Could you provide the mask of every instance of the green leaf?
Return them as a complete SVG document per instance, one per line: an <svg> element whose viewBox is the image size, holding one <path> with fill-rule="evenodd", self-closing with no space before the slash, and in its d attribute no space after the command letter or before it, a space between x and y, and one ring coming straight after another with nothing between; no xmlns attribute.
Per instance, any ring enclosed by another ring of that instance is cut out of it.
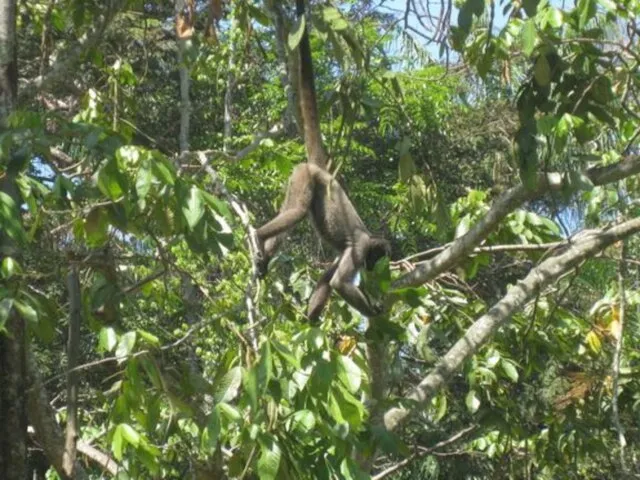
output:
<svg viewBox="0 0 640 480"><path fill-rule="evenodd" d="M117 344L117 335L115 329L112 327L102 327L99 334L99 339L98 348L102 351L110 352L114 349Z"/></svg>
<svg viewBox="0 0 640 480"><path fill-rule="evenodd" d="M257 463L257 469L258 475L261 480L272 480L276 478L279 470L281 458L281 451L279 446L275 440L269 437L263 436L260 441L261 447L261 455Z"/></svg>
<svg viewBox="0 0 640 480"><path fill-rule="evenodd" d="M351 393L356 393L360 387L362 379L362 373L360 368L348 356L340 356L338 366L338 376Z"/></svg>
<svg viewBox="0 0 640 480"><path fill-rule="evenodd" d="M203 434L203 447L211 451L215 449L220 435L221 427L220 415L217 409L214 408L210 415L207 423L207 427Z"/></svg>
<svg viewBox="0 0 640 480"><path fill-rule="evenodd" d="M21 243L25 242L27 237L21 222L21 216L19 208L13 198L3 191L0 191L0 230L6 235L17 242Z"/></svg>
<svg viewBox="0 0 640 480"><path fill-rule="evenodd" d="M156 336L144 330L140 329L136 330L137 334L147 343L152 346L159 347L160 345L160 339Z"/></svg>
<svg viewBox="0 0 640 480"><path fill-rule="evenodd" d="M123 446L123 441L122 430L121 425L118 425L114 431L112 439L111 448L115 458L120 461L122 460Z"/></svg>
<svg viewBox="0 0 640 480"><path fill-rule="evenodd" d="M99 188L103 194L112 200L118 200L124 195L124 188L121 182L120 174L114 161L108 161L99 171L97 181Z"/></svg>
<svg viewBox="0 0 640 480"><path fill-rule="evenodd" d="M137 448L139 446L141 437L139 433L132 427L128 424L124 423L119 425L121 429L122 436L128 443Z"/></svg>
<svg viewBox="0 0 640 480"><path fill-rule="evenodd" d="M272 340L271 343L277 354L279 356L285 361L297 369L301 368L300 367L300 362L291 351L290 349L281 343L275 340Z"/></svg>
<svg viewBox="0 0 640 480"><path fill-rule="evenodd" d="M445 416L447 409L447 397L445 392L442 391L434 398L433 403L435 403L436 413L434 419L436 422L440 420Z"/></svg>
<svg viewBox="0 0 640 480"><path fill-rule="evenodd" d="M564 22L562 11L557 8L553 7L548 7L546 15L546 20L549 25L554 28L558 28L562 26Z"/></svg>
<svg viewBox="0 0 640 480"><path fill-rule="evenodd" d="M255 366L248 369L245 374L243 378L243 382L244 390L248 397L249 397L250 403L253 409L257 409L259 385L258 384L258 377Z"/></svg>
<svg viewBox="0 0 640 480"><path fill-rule="evenodd" d="M549 64L547 59L545 55L539 55L536 61L534 68L534 77L538 85L542 86L546 86L550 84L551 76L551 72Z"/></svg>
<svg viewBox="0 0 640 480"><path fill-rule="evenodd" d="M150 189L152 182L153 177L151 170L148 166L144 165L138 171L136 179L136 192L138 196L139 200L145 199Z"/></svg>
<svg viewBox="0 0 640 480"><path fill-rule="evenodd" d="M512 362L507 360L503 358L500 362L500 366L505 374L512 382L517 383L519 376L516 367Z"/></svg>
<svg viewBox="0 0 640 480"><path fill-rule="evenodd" d="M2 276L6 279L10 278L19 271L20 268L19 265L13 257L7 256L2 260L1 270Z"/></svg>
<svg viewBox="0 0 640 480"><path fill-rule="evenodd" d="M316 420L314 415L312 411L308 410L301 410L294 413L291 418L290 425L290 429L295 432L297 432L304 435L312 432L316 424Z"/></svg>
<svg viewBox="0 0 640 480"><path fill-rule="evenodd" d="M108 239L109 216L105 209L98 207L100 208L93 208L84 220L84 227L88 245L91 247L99 247L105 244Z"/></svg>
<svg viewBox="0 0 640 480"><path fill-rule="evenodd" d="M4 331L4 326L9 317L14 303L13 299L9 298L5 298L0 301L0 332Z"/></svg>
<svg viewBox="0 0 640 480"><path fill-rule="evenodd" d="M126 333L121 337L119 342L115 353L119 363L123 362L132 352L136 342L136 331L131 331Z"/></svg>
<svg viewBox="0 0 640 480"><path fill-rule="evenodd" d="M256 369L257 378L260 394L264 393L268 384L272 377L272 356L269 342L264 342L260 348L260 357Z"/></svg>
<svg viewBox="0 0 640 480"><path fill-rule="evenodd" d="M234 422L238 422L242 420L242 416L236 408L229 404L224 402L220 402L216 407L222 415L223 415L228 419Z"/></svg>
<svg viewBox="0 0 640 480"><path fill-rule="evenodd" d="M521 33L522 37L522 48L525 55L529 56L534 50L537 37L537 33L534 19L529 19L524 22Z"/></svg>
<svg viewBox="0 0 640 480"><path fill-rule="evenodd" d="M200 191L196 186L192 186L190 190L185 204L183 205L182 210L190 230L193 230L198 223L202 218L204 214L204 206L202 196L200 195Z"/></svg>
<svg viewBox="0 0 640 480"><path fill-rule="evenodd" d="M291 31L288 36L288 45L290 50L295 50L298 46L301 40L305 30L306 24L305 16L299 16L296 20Z"/></svg>
<svg viewBox="0 0 640 480"><path fill-rule="evenodd" d="M470 390L466 396L465 402L468 409L471 414L475 413L480 408L481 402L475 390Z"/></svg>
<svg viewBox="0 0 640 480"><path fill-rule="evenodd" d="M14 306L24 320L34 323L34 324L38 322L38 314L34 308L24 303L18 301L14 301Z"/></svg>
<svg viewBox="0 0 640 480"><path fill-rule="evenodd" d="M232 401L236 397L239 388L242 382L242 377L243 369L241 366L237 366L230 369L222 378L215 387L214 400L215 403Z"/></svg>
<svg viewBox="0 0 640 480"><path fill-rule="evenodd" d="M576 9L579 14L578 25L579 29L583 29L589 21L595 14L597 10L596 5L594 0L578 0Z"/></svg>
<svg viewBox="0 0 640 480"><path fill-rule="evenodd" d="M151 165L154 177L163 183L167 185L174 185L175 181L175 172L172 165L162 156L158 153L153 156L153 161Z"/></svg>

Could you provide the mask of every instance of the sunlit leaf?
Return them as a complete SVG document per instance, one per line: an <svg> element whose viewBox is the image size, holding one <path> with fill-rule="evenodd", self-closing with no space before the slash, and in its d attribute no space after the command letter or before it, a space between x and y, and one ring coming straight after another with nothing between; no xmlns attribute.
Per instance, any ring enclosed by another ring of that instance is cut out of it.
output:
<svg viewBox="0 0 640 480"><path fill-rule="evenodd" d="M481 402L475 390L470 390L466 396L465 403L470 413L475 413L480 408Z"/></svg>

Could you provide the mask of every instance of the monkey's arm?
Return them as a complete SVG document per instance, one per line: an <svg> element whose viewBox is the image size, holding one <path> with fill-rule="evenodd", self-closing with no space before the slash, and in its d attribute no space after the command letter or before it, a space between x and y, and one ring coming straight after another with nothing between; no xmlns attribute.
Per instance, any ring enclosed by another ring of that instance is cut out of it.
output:
<svg viewBox="0 0 640 480"><path fill-rule="evenodd" d="M374 304L365 294L365 293L352 283L358 270L363 264L363 259L360 259L352 247L348 247L344 251L339 260L337 269L330 282L330 286L336 290L351 306L367 317L372 317L380 314L382 310L381 306Z"/></svg>
<svg viewBox="0 0 640 480"><path fill-rule="evenodd" d="M339 262L339 258L337 258L330 267L321 277L318 281L316 286L309 301L307 312L307 316L311 322L315 322L318 319L328 300L331 290L330 282L337 269Z"/></svg>

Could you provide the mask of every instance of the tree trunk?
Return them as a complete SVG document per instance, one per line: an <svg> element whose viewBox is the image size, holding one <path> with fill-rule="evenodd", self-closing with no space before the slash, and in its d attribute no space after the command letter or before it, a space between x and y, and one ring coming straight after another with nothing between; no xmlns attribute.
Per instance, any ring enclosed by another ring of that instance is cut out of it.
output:
<svg viewBox="0 0 640 480"><path fill-rule="evenodd" d="M25 394L25 325L14 309L8 313L4 329L0 329L0 477L4 480L23 480L27 477L26 458L27 424ZM0 130L6 127L7 118L14 108L17 100L17 61L16 38L16 0L0 0ZM17 206L21 203L15 180L16 173L11 169L9 159L2 157L1 162L10 165L0 179L0 200L6 209L9 203L13 204L18 215ZM19 246L6 234L0 234L0 263L8 255L19 257ZM0 324L5 320L0 312ZM5 301L4 307L11 306Z"/></svg>

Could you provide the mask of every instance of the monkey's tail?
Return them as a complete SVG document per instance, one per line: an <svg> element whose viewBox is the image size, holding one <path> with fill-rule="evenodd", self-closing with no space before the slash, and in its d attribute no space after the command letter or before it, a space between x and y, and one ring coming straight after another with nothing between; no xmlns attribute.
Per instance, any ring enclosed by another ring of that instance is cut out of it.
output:
<svg viewBox="0 0 640 480"><path fill-rule="evenodd" d="M304 135L304 141L308 157L308 162L316 165L324 169L327 169L327 157L322 140L313 71L312 58L309 37L309 26L305 23L304 31L299 46L299 93ZM305 17L305 0L296 0L296 9L299 17Z"/></svg>

